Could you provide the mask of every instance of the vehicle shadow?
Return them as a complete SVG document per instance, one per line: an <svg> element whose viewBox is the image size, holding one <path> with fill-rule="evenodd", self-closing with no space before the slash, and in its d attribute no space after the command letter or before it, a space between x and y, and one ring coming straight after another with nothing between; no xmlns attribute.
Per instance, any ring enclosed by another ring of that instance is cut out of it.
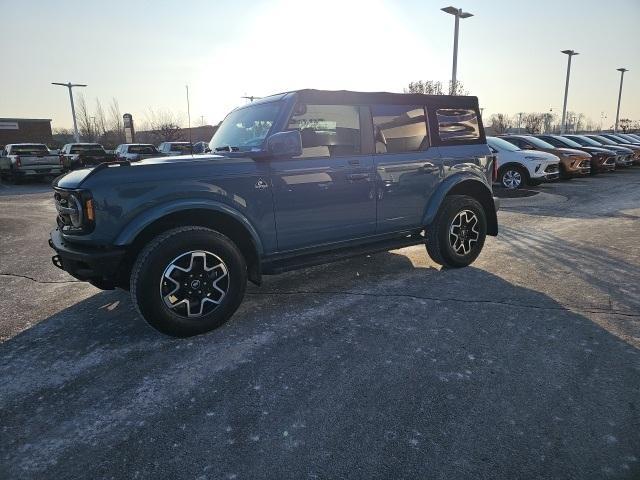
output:
<svg viewBox="0 0 640 480"><path fill-rule="evenodd" d="M450 271L416 267L407 255L392 252L352 259L268 278L261 288L250 287L245 302L230 322L212 333L189 339L172 339L155 332L137 318L125 292L101 292L51 317L0 346L0 428L2 432L0 476L7 478L75 478L80 477L197 478L428 478L503 478L631 478L638 475L640 357L637 349L540 292L517 286L476 267Z"/></svg>

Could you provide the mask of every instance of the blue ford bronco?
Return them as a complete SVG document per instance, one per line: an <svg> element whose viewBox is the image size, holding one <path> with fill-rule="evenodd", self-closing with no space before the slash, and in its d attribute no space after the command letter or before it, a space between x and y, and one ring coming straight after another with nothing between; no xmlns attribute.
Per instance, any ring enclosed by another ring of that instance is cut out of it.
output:
<svg viewBox="0 0 640 480"><path fill-rule="evenodd" d="M214 329L230 318L241 303L248 279L259 286L263 275L325 263L351 256L423 244L433 261L450 268L470 265L480 254L487 235L497 235L497 200L491 195L496 161L487 145L476 97L339 91L299 90L270 96L234 110L224 120L210 142L211 154L174 156L133 162L122 161L70 172L53 183L58 225L48 241L55 252L53 263L78 278L103 289L121 288L129 290L141 316L152 326L169 335L190 336Z"/></svg>

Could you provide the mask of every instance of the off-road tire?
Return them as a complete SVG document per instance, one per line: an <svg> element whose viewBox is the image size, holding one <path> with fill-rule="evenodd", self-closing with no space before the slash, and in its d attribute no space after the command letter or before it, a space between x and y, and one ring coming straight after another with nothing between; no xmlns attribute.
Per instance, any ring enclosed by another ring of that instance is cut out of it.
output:
<svg viewBox="0 0 640 480"><path fill-rule="evenodd" d="M245 260L239 249L228 237L214 230L198 226L188 226L174 229L161 234L152 240L139 254L132 269L130 280L130 288L132 299L139 313L152 327L170 336L185 337L201 334L214 329L225 323L238 308L244 296L247 280L247 269ZM161 291L161 282L166 268L173 260L186 253L200 250L210 252L223 261L228 271L228 290L218 305L211 311L198 317L188 318L173 311L164 302Z"/></svg>
<svg viewBox="0 0 640 480"><path fill-rule="evenodd" d="M461 195L452 195L445 198L433 222L426 230L426 250L433 261L445 267L452 268L458 268L470 265L480 254L486 238L487 227L486 214L481 204L472 197ZM460 254L454 250L450 240L450 232L453 222L460 213L466 211L473 212L477 218L478 239L467 254Z"/></svg>

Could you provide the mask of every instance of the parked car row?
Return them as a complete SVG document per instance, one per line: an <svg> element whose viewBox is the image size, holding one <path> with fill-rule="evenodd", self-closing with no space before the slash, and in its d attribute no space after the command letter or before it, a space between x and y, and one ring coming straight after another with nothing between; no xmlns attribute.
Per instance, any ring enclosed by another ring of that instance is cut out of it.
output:
<svg viewBox="0 0 640 480"><path fill-rule="evenodd" d="M548 134L540 135L503 135L496 137L487 137L487 143L497 158L498 173L497 180L506 189L517 189L527 185L534 186L546 181L554 181L560 178L566 180L577 177L612 171L618 168L630 167L635 164L640 165L640 135L632 134L617 134L603 133L582 135L575 134L557 135Z"/></svg>

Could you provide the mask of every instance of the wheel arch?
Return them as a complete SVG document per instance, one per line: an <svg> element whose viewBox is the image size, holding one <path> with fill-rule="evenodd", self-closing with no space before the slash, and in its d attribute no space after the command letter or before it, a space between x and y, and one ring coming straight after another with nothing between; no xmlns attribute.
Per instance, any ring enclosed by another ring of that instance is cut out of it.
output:
<svg viewBox="0 0 640 480"><path fill-rule="evenodd" d="M238 247L245 258L247 264L249 280L257 284L261 283L260 259L263 252L262 242L256 231L247 219L239 213L225 206L203 205L191 204L162 209L153 213L147 212L131 222L116 239L115 244L127 247L127 260L126 265L130 268L135 260L139 253L150 240L163 232L182 226L200 226L210 228L230 238ZM124 271L125 276L131 273Z"/></svg>
<svg viewBox="0 0 640 480"><path fill-rule="evenodd" d="M485 212L487 219L487 234L493 236L498 235L498 224L496 210L492 192L490 188L481 180L475 177L467 176L460 176L451 180L452 177L443 183L431 198L427 207L423 220L423 225L428 227L434 220L445 198L451 195L467 195L477 200L482 206Z"/></svg>

